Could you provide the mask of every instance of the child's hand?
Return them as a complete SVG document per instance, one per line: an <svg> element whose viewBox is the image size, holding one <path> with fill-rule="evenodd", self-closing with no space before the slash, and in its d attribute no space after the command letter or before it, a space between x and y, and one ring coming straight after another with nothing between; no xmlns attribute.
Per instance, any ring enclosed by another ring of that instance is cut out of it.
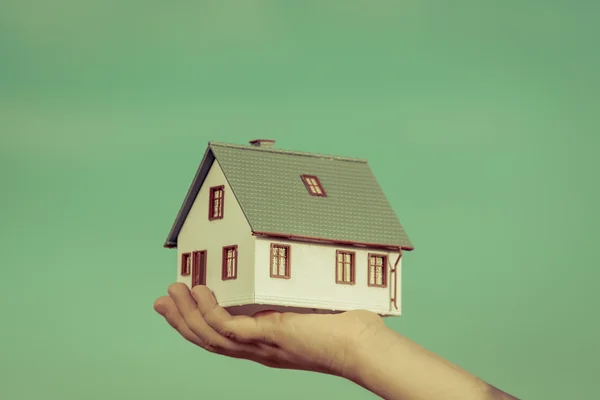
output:
<svg viewBox="0 0 600 400"><path fill-rule="evenodd" d="M191 292L185 284L177 283L170 286L168 290L169 295L156 300L154 307L185 339L209 351L227 356L251 360L270 367L290 369L307 370L348 377L357 364L354 349L364 343L372 342L375 336L386 330L382 320L377 314L367 311L352 311L339 314L305 314L270 312L259 313L253 317L245 316L232 316L223 308L219 306L211 290L204 286L195 286Z"/></svg>

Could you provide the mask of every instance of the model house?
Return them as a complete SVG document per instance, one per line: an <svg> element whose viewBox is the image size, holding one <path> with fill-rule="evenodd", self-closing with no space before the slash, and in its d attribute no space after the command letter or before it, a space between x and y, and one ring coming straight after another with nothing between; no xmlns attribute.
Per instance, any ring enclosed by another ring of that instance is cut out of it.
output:
<svg viewBox="0 0 600 400"><path fill-rule="evenodd" d="M384 315L401 315L401 269L403 252L414 249L401 224L379 185L366 160L275 149L273 140L253 140L248 146L210 142L164 246L178 249L177 280L191 286L206 285L213 290L219 303L234 314L249 314L266 309L299 312L336 312L354 309L366 309Z"/></svg>

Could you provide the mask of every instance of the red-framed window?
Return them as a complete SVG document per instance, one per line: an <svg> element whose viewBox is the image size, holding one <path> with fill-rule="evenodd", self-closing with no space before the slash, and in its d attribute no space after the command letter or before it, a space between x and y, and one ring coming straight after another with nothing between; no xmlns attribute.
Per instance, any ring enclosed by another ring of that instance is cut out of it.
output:
<svg viewBox="0 0 600 400"><path fill-rule="evenodd" d="M336 283L341 284L355 284L355 252L342 251L338 250L336 253Z"/></svg>
<svg viewBox="0 0 600 400"><path fill-rule="evenodd" d="M313 196L318 196L325 197L326 193L322 186L320 181L318 177L313 175L300 175L309 193Z"/></svg>
<svg viewBox="0 0 600 400"><path fill-rule="evenodd" d="M210 187L209 210L209 220L213 220L222 219L224 214L224 185L221 186Z"/></svg>
<svg viewBox="0 0 600 400"><path fill-rule="evenodd" d="M191 253L182 253L181 258L181 274L182 276L186 276L190 275L192 260L192 258Z"/></svg>
<svg viewBox="0 0 600 400"><path fill-rule="evenodd" d="M222 279L226 280L237 279L238 252L238 248L236 244L232 246L223 247L222 258Z"/></svg>
<svg viewBox="0 0 600 400"><path fill-rule="evenodd" d="M291 248L289 245L277 244L271 244L271 253L270 276L274 278L283 278L288 279L290 278L291 260Z"/></svg>
<svg viewBox="0 0 600 400"><path fill-rule="evenodd" d="M368 286L377 287L387 287L387 256L379 254L368 254Z"/></svg>

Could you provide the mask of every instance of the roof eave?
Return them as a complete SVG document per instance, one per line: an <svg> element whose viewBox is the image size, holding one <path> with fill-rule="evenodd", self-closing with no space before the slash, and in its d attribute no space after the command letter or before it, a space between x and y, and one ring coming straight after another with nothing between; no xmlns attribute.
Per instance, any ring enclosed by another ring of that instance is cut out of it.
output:
<svg viewBox="0 0 600 400"><path fill-rule="evenodd" d="M314 237L272 232L253 231L253 236L259 236L284 239L295 241L299 241L317 243L337 244L358 247L376 249L380 249L395 250L399 249L407 251L415 250L413 246L404 246L396 244L375 243L369 242L365 242L344 240L327 238Z"/></svg>
<svg viewBox="0 0 600 400"><path fill-rule="evenodd" d="M167 238L163 246L166 248L177 248L177 238L185 220L206 177L215 158L209 143L190 186Z"/></svg>

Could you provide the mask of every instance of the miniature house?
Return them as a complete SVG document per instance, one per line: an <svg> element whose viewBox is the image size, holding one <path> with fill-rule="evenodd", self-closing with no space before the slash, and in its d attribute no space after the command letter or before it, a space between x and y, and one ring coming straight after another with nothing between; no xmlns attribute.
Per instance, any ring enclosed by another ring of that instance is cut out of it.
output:
<svg viewBox="0 0 600 400"><path fill-rule="evenodd" d="M322 313L340 312L355 309L366 309L384 316L401 315L401 264L403 251L413 248L403 228L366 161L360 159L322 155L276 149L272 140L256 140L247 145L235 145L210 142L165 244L166 248L176 248L178 256L177 280L190 286L206 285L212 289L219 303L233 314L251 314L264 310Z"/></svg>

